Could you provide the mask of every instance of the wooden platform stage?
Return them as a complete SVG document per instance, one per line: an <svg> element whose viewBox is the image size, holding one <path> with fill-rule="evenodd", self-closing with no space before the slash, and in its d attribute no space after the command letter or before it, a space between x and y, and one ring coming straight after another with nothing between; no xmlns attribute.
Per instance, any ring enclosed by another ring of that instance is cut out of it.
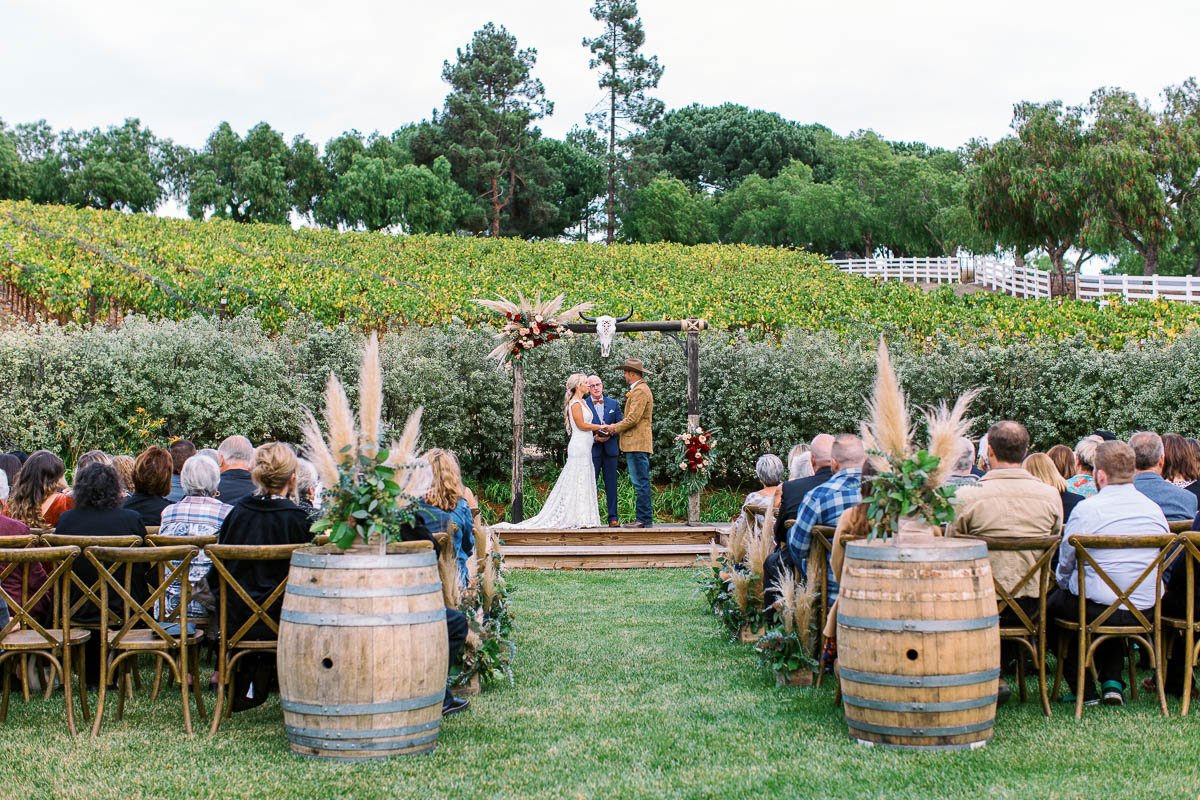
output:
<svg viewBox="0 0 1200 800"><path fill-rule="evenodd" d="M644 529L609 528L525 530L511 529L500 532L506 565L515 568L548 569L614 569L688 567L695 566L698 558L708 557L711 542L723 543L728 531L728 524L706 524L698 526L679 524L662 524Z"/></svg>

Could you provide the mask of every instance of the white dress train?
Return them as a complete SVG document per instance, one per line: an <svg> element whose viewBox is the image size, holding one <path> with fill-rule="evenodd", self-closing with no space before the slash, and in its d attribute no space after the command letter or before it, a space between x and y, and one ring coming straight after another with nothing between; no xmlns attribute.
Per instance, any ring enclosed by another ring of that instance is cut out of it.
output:
<svg viewBox="0 0 1200 800"><path fill-rule="evenodd" d="M593 434L577 427L572 415L568 414L572 430L567 452L567 460L559 477L541 510L537 515L519 523L502 523L492 526L493 530L516 529L566 529L600 527L601 523L598 507L596 481L592 458ZM579 404L586 415L582 400L575 399L567 409Z"/></svg>

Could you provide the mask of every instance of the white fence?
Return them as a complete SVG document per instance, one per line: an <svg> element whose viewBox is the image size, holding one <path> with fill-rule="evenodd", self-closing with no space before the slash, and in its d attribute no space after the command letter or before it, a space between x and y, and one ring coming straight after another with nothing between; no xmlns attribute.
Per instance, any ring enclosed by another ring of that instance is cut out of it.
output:
<svg viewBox="0 0 1200 800"><path fill-rule="evenodd" d="M866 277L914 282L941 283L973 282L998 292L1029 299L1051 297L1051 273L1031 267L1021 267L989 257L943 258L864 259L832 260L832 264L845 272ZM1107 297L1120 297L1126 300L1159 299L1200 305L1200 277L1186 276L1078 275L1067 277L1062 293L1083 300L1098 301Z"/></svg>
<svg viewBox="0 0 1200 800"><path fill-rule="evenodd" d="M917 282L946 283L956 283L962 281L962 268L957 258L900 258L880 259L853 259L833 260L832 263L841 270L866 277Z"/></svg>
<svg viewBox="0 0 1200 800"><path fill-rule="evenodd" d="M992 258L981 258L976 261L974 267L974 277L976 283L1000 292L1023 298L1050 298L1050 273L1030 267L1019 267L1013 264L1002 263Z"/></svg>

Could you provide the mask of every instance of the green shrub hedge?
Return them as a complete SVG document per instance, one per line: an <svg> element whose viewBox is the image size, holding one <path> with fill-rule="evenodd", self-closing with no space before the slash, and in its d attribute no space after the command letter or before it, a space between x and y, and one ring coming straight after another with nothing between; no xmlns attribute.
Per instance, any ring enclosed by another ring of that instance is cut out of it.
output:
<svg viewBox="0 0 1200 800"><path fill-rule="evenodd" d="M149 442L180 435L207 446L236 431L254 439L296 440L301 406L319 407L321 390L330 370L354 380L361 336L347 328L327 328L308 321L293 321L281 335L267 335L252 316L220 322L203 318L154 322L132 317L119 329L46 326L0 330L0 448L53 448L69 461L89 447L132 452ZM980 433L992 419L1013 418L1026 423L1039 450L1060 442L1069 444L1098 427L1124 435L1142 427L1193 435L1200 429L1195 396L1200 392L1200 334L1187 334L1170 343L1136 344L1114 351L1095 351L1085 340L964 346L945 340L893 347L899 373L915 404L929 404L973 386L984 388L974 409ZM857 430L873 374L874 342L792 332L778 341L754 341L714 331L701 335L702 422L721 431L718 480L750 481L754 457L767 450L784 456L793 443L822 431ZM399 422L418 404L425 407L424 442L456 450L472 478L506 476L511 442L511 377L485 358L493 343L487 331L455 328L410 328L388 334L383 341L386 414ZM527 443L558 461L567 442L561 415L565 377L574 371L599 372L611 394L623 396L623 380L614 367L629 355L646 361L656 398L654 471L659 479L671 479L671 438L685 427L685 359L677 341L654 334L618 337L609 359L602 359L593 336L579 336L533 352L527 360Z"/></svg>

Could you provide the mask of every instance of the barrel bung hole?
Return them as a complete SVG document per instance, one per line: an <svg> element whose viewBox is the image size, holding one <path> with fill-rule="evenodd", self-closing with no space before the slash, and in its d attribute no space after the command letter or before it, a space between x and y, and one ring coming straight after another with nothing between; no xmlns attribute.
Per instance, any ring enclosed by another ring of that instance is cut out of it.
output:
<svg viewBox="0 0 1200 800"><path fill-rule="evenodd" d="M915 649L908 649L906 653L907 659L911 661L916 661L919 657L919 652Z"/></svg>
<svg viewBox="0 0 1200 800"><path fill-rule="evenodd" d="M324 668L328 670L333 667L333 662L331 658L325 656L321 663Z"/></svg>

